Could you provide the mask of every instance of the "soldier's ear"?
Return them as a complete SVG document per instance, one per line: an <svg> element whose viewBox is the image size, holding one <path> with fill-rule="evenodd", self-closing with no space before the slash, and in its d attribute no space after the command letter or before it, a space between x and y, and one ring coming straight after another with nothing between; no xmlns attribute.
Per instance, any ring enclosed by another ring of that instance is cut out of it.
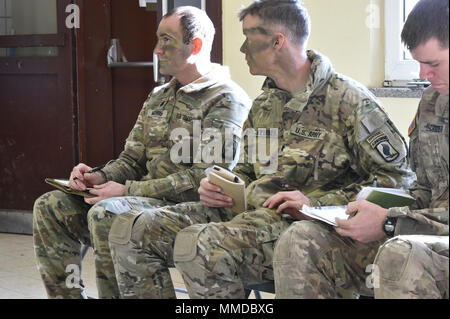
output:
<svg viewBox="0 0 450 319"><path fill-rule="evenodd" d="M279 50L280 49L284 46L286 39L285 35L281 33L277 32L278 33L275 33L273 40L273 47L275 50Z"/></svg>
<svg viewBox="0 0 450 319"><path fill-rule="evenodd" d="M203 44L203 43L202 39L198 38L196 38L192 41L193 45L192 54L195 55L196 55L201 51Z"/></svg>

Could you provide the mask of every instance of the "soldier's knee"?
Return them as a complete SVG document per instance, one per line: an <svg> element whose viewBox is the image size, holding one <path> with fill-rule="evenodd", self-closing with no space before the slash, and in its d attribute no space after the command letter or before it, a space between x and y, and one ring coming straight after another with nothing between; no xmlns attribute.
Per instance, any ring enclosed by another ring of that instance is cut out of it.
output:
<svg viewBox="0 0 450 319"><path fill-rule="evenodd" d="M64 200L67 195L60 191L56 190L57 191L52 191L44 194L35 200L33 208L33 217L35 221L50 218L54 218L54 210L62 210L62 204Z"/></svg>
<svg viewBox="0 0 450 319"><path fill-rule="evenodd" d="M286 263L290 261L291 259L291 249L292 241L295 237L294 235L295 231L294 227L291 226L282 233L277 241L277 242L274 249L274 263Z"/></svg>
<svg viewBox="0 0 450 319"><path fill-rule="evenodd" d="M87 218L89 227L90 228L96 224L97 223L102 221L107 217L107 213L105 205L103 202L99 202L90 208L87 214Z"/></svg>
<svg viewBox="0 0 450 319"><path fill-rule="evenodd" d="M377 255L374 262L378 268L380 277L383 279L391 281L396 281L400 280L404 272L410 258L413 246L411 242L401 238L393 238L380 247Z"/></svg>
<svg viewBox="0 0 450 319"><path fill-rule="evenodd" d="M202 224L197 224L185 228L178 233L175 240L174 249L174 262L177 268L184 263L193 261L198 254L202 254L206 253L205 250L208 246L206 242L202 244L206 237L204 235L206 228L207 230L208 225ZM199 250L199 246L203 248Z"/></svg>
<svg viewBox="0 0 450 319"><path fill-rule="evenodd" d="M320 235L326 233L327 230L319 223L308 221L298 221L290 225L280 236L276 244L274 254L274 262L283 263L287 263L295 259L296 262L302 262L308 259L316 259L320 258L320 253L318 256L318 247L322 247L321 240Z"/></svg>
<svg viewBox="0 0 450 319"><path fill-rule="evenodd" d="M108 238L111 250L113 250L116 245L125 245L129 244L131 240L139 241L141 235L142 236L143 219L141 219L143 211L136 211L132 210L128 212L117 216L112 223Z"/></svg>

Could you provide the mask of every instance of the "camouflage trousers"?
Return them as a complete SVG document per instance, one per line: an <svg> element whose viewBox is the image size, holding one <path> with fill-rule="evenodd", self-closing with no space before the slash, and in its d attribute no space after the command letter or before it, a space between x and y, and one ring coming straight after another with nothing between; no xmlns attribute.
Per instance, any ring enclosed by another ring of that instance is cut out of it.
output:
<svg viewBox="0 0 450 319"><path fill-rule="evenodd" d="M408 298L429 299L434 299L449 298L449 236L413 236L398 236L386 242L379 250L374 263L377 265L379 274L379 285L375 285L375 298L380 299Z"/></svg>
<svg viewBox="0 0 450 319"><path fill-rule="evenodd" d="M169 267L173 267L173 245L178 232L186 227L199 223L219 222L229 220L233 217L234 213L228 209L212 209L205 206L200 202L190 202L168 207L145 211L133 210L119 216L113 223L109 236L110 247L121 297L124 298L171 299L176 297L170 274Z"/></svg>
<svg viewBox="0 0 450 319"><path fill-rule="evenodd" d="M448 297L448 237L428 236L404 236L396 237L386 242L381 246L382 242L375 242L368 244L363 244L341 236L335 232L332 227L320 223L303 221L294 223L280 238L276 246L274 260L275 284L277 298L349 298L361 295L379 298L435 298Z"/></svg>
<svg viewBox="0 0 450 319"><path fill-rule="evenodd" d="M120 297L108 243L108 236L111 225L116 216L105 209L104 202L100 202L93 206L86 204L81 196L68 195L60 191L53 191L43 195L35 201L33 215L33 229L34 247L37 265L45 286L49 298L86 298L81 273L81 244L93 247L95 258L96 282L100 298L116 298ZM166 206L168 202L147 198L137 198L145 207Z"/></svg>
<svg viewBox="0 0 450 319"><path fill-rule="evenodd" d="M347 237L342 237L330 225L315 221L300 221L292 224L280 237L275 248L273 268L274 266L276 297L282 299L313 299L356 298L360 295L373 296L372 267L378 248L383 242L376 242L365 244L355 241Z"/></svg>
<svg viewBox="0 0 450 319"><path fill-rule="evenodd" d="M262 208L252 211L247 211L238 215L229 222L194 225L184 229L179 233L176 239L174 251L174 259L176 267L182 274L186 285L189 291L190 298L241 299L245 297L244 285L259 284L274 281L272 262L275 242L283 231L287 228L293 220L288 216L279 217L274 210Z"/></svg>

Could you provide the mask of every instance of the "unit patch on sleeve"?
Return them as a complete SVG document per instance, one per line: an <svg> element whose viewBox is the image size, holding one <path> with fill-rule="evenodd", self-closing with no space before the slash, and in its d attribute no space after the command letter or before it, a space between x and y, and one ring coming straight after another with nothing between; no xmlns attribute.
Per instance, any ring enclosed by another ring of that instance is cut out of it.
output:
<svg viewBox="0 0 450 319"><path fill-rule="evenodd" d="M376 149L386 162L391 162L395 160L399 157L400 153L393 147L385 133L381 131L378 131L373 134L367 139L368 143L372 146L372 148Z"/></svg>

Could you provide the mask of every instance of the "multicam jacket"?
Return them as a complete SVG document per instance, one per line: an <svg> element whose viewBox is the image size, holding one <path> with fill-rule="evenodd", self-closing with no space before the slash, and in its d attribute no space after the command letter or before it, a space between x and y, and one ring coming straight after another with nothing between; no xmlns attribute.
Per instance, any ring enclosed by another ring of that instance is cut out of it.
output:
<svg viewBox="0 0 450 319"><path fill-rule="evenodd" d="M169 83L154 89L150 94L145 102L136 122L126 141L124 150L117 159L109 162L102 170L107 180L125 184L127 196L139 196L165 199L177 202L199 200L197 189L201 179L205 176L204 169L213 164L203 162L201 157L195 156L194 149L198 151L197 145L202 150L209 141L210 136L204 136L205 130L215 128L224 135L227 130L228 141L223 137L220 153L220 162L216 164L232 169L232 160L225 162L225 149L237 150L243 126L251 106L251 101L243 89L231 80L228 67L214 65L213 71L191 83L178 89L179 83L176 79L172 79ZM188 142L186 150L188 161L172 161L171 150L174 145L182 142ZM185 132L185 136L177 134L170 135L174 132Z"/></svg>
<svg viewBox="0 0 450 319"><path fill-rule="evenodd" d="M425 90L416 116L409 129L411 167L416 172L417 180L410 188L411 194L417 199L412 207L390 208L387 216L398 217L395 235L407 235L411 234L426 235L449 235L448 219L449 213L449 96L441 94L431 87Z"/></svg>
<svg viewBox="0 0 450 319"><path fill-rule="evenodd" d="M362 186L371 185L376 177L379 187L409 187L415 177L408 165L407 148L405 141L384 110L369 91L357 82L334 72L328 59L313 51L308 51L308 57L313 64L309 80L304 90L293 95L276 87L274 81L268 78L263 87L263 93L254 101L244 132L245 143L239 163L234 171L248 183L247 194L248 203L255 208L260 207L268 197L280 191L299 190L309 197L312 206L346 204L354 199ZM271 143L276 145L276 151L266 158ZM257 138L253 140L249 131L253 131ZM256 161L253 153L256 148Z"/></svg>

